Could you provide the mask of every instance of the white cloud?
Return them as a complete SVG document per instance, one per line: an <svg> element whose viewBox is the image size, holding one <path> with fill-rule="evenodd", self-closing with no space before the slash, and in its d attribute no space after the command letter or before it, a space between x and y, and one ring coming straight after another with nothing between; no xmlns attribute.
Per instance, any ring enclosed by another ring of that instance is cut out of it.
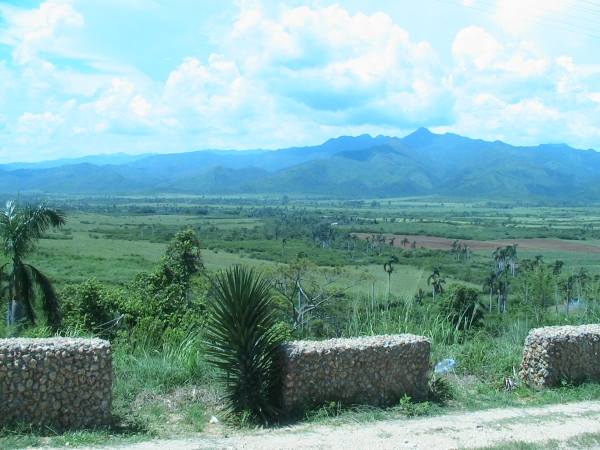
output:
<svg viewBox="0 0 600 450"><path fill-rule="evenodd" d="M136 95L130 103L130 105L134 112L139 116L146 117L152 109L152 105L141 95Z"/></svg>
<svg viewBox="0 0 600 450"><path fill-rule="evenodd" d="M52 51L60 53L62 49L67 49L69 39L65 35L66 29L73 27L81 27L84 23L83 18L71 5L65 2L48 1L41 4L38 9L28 10L20 9L6 5L0 6L0 12L9 26L0 33L0 42L14 47L13 56L16 64L25 64L36 58L39 51Z"/></svg>
<svg viewBox="0 0 600 450"><path fill-rule="evenodd" d="M486 32L483 28L475 26L470 26L459 31L452 45L452 53L459 65L464 66L470 63L474 65L477 70L483 70L491 67L499 54L504 48L492 35Z"/></svg>
<svg viewBox="0 0 600 450"><path fill-rule="evenodd" d="M490 27L468 26L456 33L449 60L442 64L436 51L428 41L417 42L404 28L407 24L383 12L353 13L338 4L321 8L316 1L294 8L272 1L241 1L237 16L210 29L211 49L191 47L178 55L164 49L146 54L162 64L162 78L152 80L126 58L117 58L97 42L91 51L84 38L95 21L89 3L54 0L28 10L0 4L0 13L5 22L0 30L0 42L10 47L0 64L0 132L6 147L42 143L49 153L53 149L76 148L88 153L94 145L103 151L178 151L210 147L232 148L271 147L312 144L340 134L405 134L420 126L493 140L501 138L517 145L559 140L574 145L600 148L600 132L595 118L600 117L600 65L582 64L568 52L546 54L531 39L513 38ZM534 0L523 0L523 6L500 0L500 8L533 8ZM207 32L204 24L189 35ZM111 0L106 7L115 8L120 3ZM468 7L473 0L462 0Z"/></svg>
<svg viewBox="0 0 600 450"><path fill-rule="evenodd" d="M446 121L452 103L443 81L443 72L436 53L427 42L412 43L407 32L394 24L389 16L383 13L351 15L338 4L325 8L285 8L275 17L267 17L263 10L244 10L234 25L235 34L227 44L227 50L236 56L240 69L258 86L270 93L282 105L287 105L287 112L300 113L306 109L314 111L321 123L333 124L345 120L354 125L385 122L405 126L417 117L428 125Z"/></svg>
<svg viewBox="0 0 600 450"><path fill-rule="evenodd" d="M27 112L19 118L17 131L20 133L35 135L41 133L48 134L54 132L57 127L65 123L65 119L59 115L56 115L48 111L41 114L35 114Z"/></svg>
<svg viewBox="0 0 600 450"><path fill-rule="evenodd" d="M600 68L577 65L570 56L562 56L553 60L546 55L541 54L531 42L511 41L500 43L482 28L470 27L458 33L452 50L457 62L450 79L456 98L456 123L452 129L462 134L494 140L500 138L514 144L528 145L543 142L569 142L573 145L590 146L585 144L598 133L599 127L593 120L600 112L593 93L600 90Z"/></svg>

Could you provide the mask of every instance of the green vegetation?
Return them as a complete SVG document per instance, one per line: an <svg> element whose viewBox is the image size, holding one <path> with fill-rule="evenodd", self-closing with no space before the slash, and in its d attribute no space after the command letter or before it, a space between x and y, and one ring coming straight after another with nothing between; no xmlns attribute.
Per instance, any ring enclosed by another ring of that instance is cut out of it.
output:
<svg viewBox="0 0 600 450"><path fill-rule="evenodd" d="M206 352L210 357L209 362L221 370L226 390L225 399L229 412L236 414L250 414L252 419L267 423L279 415L278 407L281 382L281 372L279 363L280 344L283 340L276 327L279 321L270 283L255 272L242 266L235 266L215 277L206 329L206 338L209 344Z"/></svg>
<svg viewBox="0 0 600 450"><path fill-rule="evenodd" d="M65 224L64 212L54 209L42 203L21 205L10 200L6 205L5 211L0 217L0 236L2 240L4 254L10 261L0 267L0 280L7 283L0 292L8 297L8 326L15 326L22 321L24 311L26 319L31 323L35 325L36 314L34 310L37 295L36 286L41 297L43 311L50 326L57 327L60 322L60 309L57 297L51 282L42 272L32 265L23 262L34 250L34 245L48 228L61 226Z"/></svg>
<svg viewBox="0 0 600 450"><path fill-rule="evenodd" d="M414 404L405 399L401 405L387 410L326 405L308 413L307 420L352 417L362 420L434 413L448 408L473 409L506 405L518 406L600 397L598 385L565 386L561 389L537 392L519 384L517 377L524 339L531 328L546 325L591 323L600 320L600 207L510 203L457 203L436 198L351 200L305 196L242 196L230 197L113 197L53 198L53 206L67 213L65 226L45 229L30 257L33 263L56 286L63 318L57 333L68 336L100 336L111 340L115 349L114 422L110 430L79 435L77 439L99 440L108 435L117 441L200 432L213 414L222 419L227 408L251 413L238 415L243 423L249 419L273 420L268 405L258 411L248 408L249 400L222 380L229 369L220 363L216 368L208 363L209 345L225 340L233 345L237 336L224 318L217 322L216 304L235 308L252 299L240 295L242 281L271 284L277 333L292 339L319 339L408 332L428 336L432 342L432 363L451 357L457 361L455 373L434 380L429 404ZM48 445L48 430L4 430L0 442L9 446ZM26 324L20 334L37 338L55 334L54 329ZM266 356L272 353L270 333L261 333ZM252 322L259 330L272 330L272 317L265 323ZM212 357L232 367L238 364L212 352ZM516 382L516 389L504 393L507 378ZM233 277L242 269L252 280ZM227 404L227 398L241 401L238 405ZM261 370L268 372L272 368L267 361ZM10 331L2 323L0 335ZM11 264L10 254L3 262Z"/></svg>

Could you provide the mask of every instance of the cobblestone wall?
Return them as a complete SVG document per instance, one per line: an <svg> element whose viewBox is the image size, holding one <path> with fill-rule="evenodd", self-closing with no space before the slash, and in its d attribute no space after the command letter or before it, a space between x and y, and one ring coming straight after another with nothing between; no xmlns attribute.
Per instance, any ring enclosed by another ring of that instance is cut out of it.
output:
<svg viewBox="0 0 600 450"><path fill-rule="evenodd" d="M333 339L325 341L298 341L284 344L283 383L283 409L287 414L301 411L306 406L313 406L334 401L347 405L360 404L379 406L395 404L405 394L416 400L427 399L430 350L430 341L424 337L409 334L366 337L351 339Z"/></svg>
<svg viewBox="0 0 600 450"><path fill-rule="evenodd" d="M22 422L51 427L58 430L87 428L108 425L111 420L112 396L112 356L110 342L98 339L81 339L53 338L51 339L0 339L0 426L17 424Z"/></svg>
<svg viewBox="0 0 600 450"><path fill-rule="evenodd" d="M583 326L558 326L532 329L526 339L520 374L521 378L527 383L538 387L550 387L560 385L563 380L570 382L593 381L600 381L600 325L585 325Z"/></svg>

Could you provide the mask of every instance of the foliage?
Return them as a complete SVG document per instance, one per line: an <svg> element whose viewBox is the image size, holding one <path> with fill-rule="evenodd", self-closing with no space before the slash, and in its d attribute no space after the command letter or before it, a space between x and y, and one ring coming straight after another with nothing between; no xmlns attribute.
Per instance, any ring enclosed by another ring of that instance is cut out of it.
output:
<svg viewBox="0 0 600 450"><path fill-rule="evenodd" d="M2 296L8 297L8 325L17 324L22 318L24 313L26 318L30 323L35 324L36 314L34 308L38 294L41 298L42 308L49 325L56 327L60 322L60 315L58 299L51 282L40 270L24 261L34 250L34 245L50 227L58 227L65 224L65 215L61 210L55 209L43 203L20 205L12 201L8 201L4 212L0 217L0 236L4 253L11 261L0 267L0 281L5 285L2 289Z"/></svg>
<svg viewBox="0 0 600 450"><path fill-rule="evenodd" d="M436 294L443 293L443 284L445 283L445 279L441 277L440 270L441 268L438 266L436 266L433 271L431 275L427 278L427 283L432 286L432 297L435 302Z"/></svg>
<svg viewBox="0 0 600 450"><path fill-rule="evenodd" d="M439 306L441 311L447 318L458 330L464 331L482 326L483 314L483 309L479 301L479 293L475 288L471 288L459 283L452 283L444 294L440 295Z"/></svg>
<svg viewBox="0 0 600 450"><path fill-rule="evenodd" d="M130 338L135 342L160 346L162 341L171 334L175 333L181 338L189 326L197 325L202 319L202 298L194 298L191 291L194 284L193 279L203 268L199 241L193 229L178 232L166 248L163 256L155 270L149 273L142 272L137 275L134 281L127 286L127 298L123 299L119 307L130 330ZM196 283L198 289L203 289L202 283Z"/></svg>
<svg viewBox="0 0 600 450"><path fill-rule="evenodd" d="M108 338L114 337L120 323L119 304L126 295L123 289L107 288L96 279L92 278L76 285L68 285L61 291L62 315L62 328L66 330L71 329Z"/></svg>
<svg viewBox="0 0 600 450"><path fill-rule="evenodd" d="M422 402L413 402L411 398L405 394L399 401L399 408L406 416L411 417L425 416L429 414L431 405L428 401Z"/></svg>
<svg viewBox="0 0 600 450"><path fill-rule="evenodd" d="M548 308L554 304L557 293L557 283L556 276L552 273L551 268L541 265L536 265L527 270L522 272L520 283L521 296L522 296L523 309L534 316L536 321L536 326L542 325L544 317Z"/></svg>
<svg viewBox="0 0 600 450"><path fill-rule="evenodd" d="M339 302L343 298L346 291L365 281L368 277L362 274L353 276L340 268L320 268L306 258L300 258L292 261L288 264L279 266L276 270L271 273L270 277L275 288L285 303L283 310L291 320L293 328L300 331L302 336L304 327L314 320L327 320L327 315L320 316L318 313L331 303Z"/></svg>
<svg viewBox="0 0 600 450"><path fill-rule="evenodd" d="M261 422L268 422L276 418L279 413L278 403L281 390L281 379L279 359L281 338L275 331L278 321L270 282L252 269L241 266L236 266L214 277L212 294L209 302L210 314L206 325L207 353L210 357L209 361L222 371L221 380L225 383L226 397L230 413L239 414L249 414L255 419Z"/></svg>

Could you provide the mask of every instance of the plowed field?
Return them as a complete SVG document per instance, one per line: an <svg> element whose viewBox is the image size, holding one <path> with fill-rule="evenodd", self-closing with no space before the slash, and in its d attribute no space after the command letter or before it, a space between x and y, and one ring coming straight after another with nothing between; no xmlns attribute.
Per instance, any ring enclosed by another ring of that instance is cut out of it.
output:
<svg viewBox="0 0 600 450"><path fill-rule="evenodd" d="M554 239L541 238L539 239L513 239L489 241L462 240L457 241L462 246L467 245L471 251L493 251L500 247L505 247L508 245L518 244L518 250L555 250L571 252L594 253L600 253L600 246L580 243L579 242L558 240ZM437 249L450 250L455 240L446 238L425 236L405 235L385 235L389 238L395 238L394 247L403 247L401 242L405 237L410 242L405 248L410 248L411 243L416 242L416 248L424 247L428 249ZM372 236L372 234L364 233L355 233L361 239Z"/></svg>

